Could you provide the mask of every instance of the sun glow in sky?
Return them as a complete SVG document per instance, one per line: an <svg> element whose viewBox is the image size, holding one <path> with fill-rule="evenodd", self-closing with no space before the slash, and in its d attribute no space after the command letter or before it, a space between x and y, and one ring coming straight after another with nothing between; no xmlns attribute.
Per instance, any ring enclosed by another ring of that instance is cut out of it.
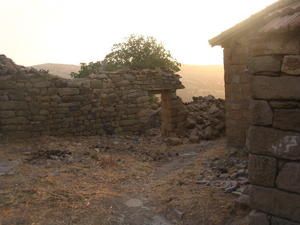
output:
<svg viewBox="0 0 300 225"><path fill-rule="evenodd" d="M221 48L211 48L208 43L209 39L272 3L277 0L0 0L0 19L1 23L0 46L0 54L5 54L14 60L17 64L30 65L45 63L65 63L78 64L82 62L101 60L110 50L114 43L122 41L131 34L140 34L153 36L163 43L176 59L185 64L221 64L223 59Z"/></svg>

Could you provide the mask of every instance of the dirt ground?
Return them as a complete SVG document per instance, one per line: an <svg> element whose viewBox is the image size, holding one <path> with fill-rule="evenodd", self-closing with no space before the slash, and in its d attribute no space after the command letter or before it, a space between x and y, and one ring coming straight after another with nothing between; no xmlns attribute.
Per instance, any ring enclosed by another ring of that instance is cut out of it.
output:
<svg viewBox="0 0 300 225"><path fill-rule="evenodd" d="M0 144L0 225L166 225L221 225L230 224L241 225L246 224L245 215L249 212L236 206L234 202L237 196L233 194L226 193L221 189L200 185L195 181L203 169L203 162L215 157L221 158L227 156L223 138L216 141L204 141L199 144L185 144L177 146L167 146L160 136L151 136L145 137L133 136L111 137L85 137L63 138L45 137L14 143Z"/></svg>

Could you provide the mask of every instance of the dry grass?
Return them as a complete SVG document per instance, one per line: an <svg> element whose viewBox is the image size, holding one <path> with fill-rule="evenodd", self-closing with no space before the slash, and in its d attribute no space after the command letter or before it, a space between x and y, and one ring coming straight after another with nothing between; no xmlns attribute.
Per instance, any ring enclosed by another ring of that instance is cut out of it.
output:
<svg viewBox="0 0 300 225"><path fill-rule="evenodd" d="M147 196L158 212L168 215L170 210L175 209L184 213L182 218L178 219L182 224L197 225L221 225L231 215L234 197L209 187L202 188L194 182L201 169L201 162L211 157L224 157L224 146L201 153L196 162L184 168L178 170L170 167L166 176L156 176L158 166L166 164L166 162L145 160L144 156L159 154L165 148L155 142L138 143L132 153L127 146L134 145L130 142L123 144L114 145L108 149L104 149L109 140L103 140L97 136L88 138L45 138L33 140L23 143L0 145L0 159L17 160L21 162L13 176L0 176L0 225L28 224L33 225L122 225L118 214L124 211L121 202L129 196L136 195ZM53 150L69 151L72 157L52 158L47 154ZM27 160L42 150L46 152L47 157L36 158L32 161ZM93 147L104 142L104 147ZM165 149L171 153L173 149Z"/></svg>

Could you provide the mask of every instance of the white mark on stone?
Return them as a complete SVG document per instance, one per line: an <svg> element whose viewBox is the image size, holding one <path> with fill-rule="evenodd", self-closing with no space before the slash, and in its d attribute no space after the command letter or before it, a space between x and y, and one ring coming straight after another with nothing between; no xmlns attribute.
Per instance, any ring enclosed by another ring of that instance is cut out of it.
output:
<svg viewBox="0 0 300 225"><path fill-rule="evenodd" d="M298 141L300 137L298 136L285 136L285 137L281 139L277 145L272 145L272 149L275 154L290 153L293 149L291 148L296 147L299 145Z"/></svg>

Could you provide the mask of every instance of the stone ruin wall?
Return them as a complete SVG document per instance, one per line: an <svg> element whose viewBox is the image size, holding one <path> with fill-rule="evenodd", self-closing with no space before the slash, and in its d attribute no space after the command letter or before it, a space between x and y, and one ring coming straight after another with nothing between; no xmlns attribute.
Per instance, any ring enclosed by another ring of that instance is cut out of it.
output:
<svg viewBox="0 0 300 225"><path fill-rule="evenodd" d="M94 135L128 133L140 133L145 131L148 117L147 110L150 109L149 92L162 93L163 103L162 115L166 119L162 121L162 129L165 134L173 133L179 131L185 120L185 114L184 107L180 99L176 95L176 89L183 88L178 76L164 72L144 70L145 71L125 71L121 72L92 75L87 79L77 79L69 80L60 78L52 75L33 73L6 75L0 75L0 139L4 140L10 137L31 137L43 135Z"/></svg>
<svg viewBox="0 0 300 225"><path fill-rule="evenodd" d="M248 63L249 74L251 74L251 86L250 119L251 126L248 132L247 141L247 148L250 154L249 161L249 179L252 185L250 195L250 201L251 207L255 210L250 215L250 225L300 225L300 44L299 33L295 34L285 35L280 36L276 35L256 39L250 42L249 49L250 57Z"/></svg>

